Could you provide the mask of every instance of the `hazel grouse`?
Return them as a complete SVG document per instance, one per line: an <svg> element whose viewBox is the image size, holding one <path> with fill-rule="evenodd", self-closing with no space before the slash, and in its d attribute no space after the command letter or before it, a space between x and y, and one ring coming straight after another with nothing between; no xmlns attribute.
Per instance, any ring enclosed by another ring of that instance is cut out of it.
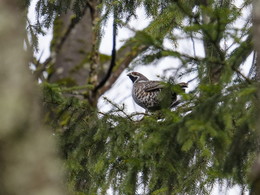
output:
<svg viewBox="0 0 260 195"><path fill-rule="evenodd" d="M133 81L132 96L133 98L136 103L147 111L153 111L158 110L162 108L169 108L173 107L177 99L177 93L171 89L173 88L166 84L160 81L152 81L150 80L140 73L136 72L132 72L126 75ZM180 83L176 85L180 87L179 88L183 90L187 87L187 83Z"/></svg>

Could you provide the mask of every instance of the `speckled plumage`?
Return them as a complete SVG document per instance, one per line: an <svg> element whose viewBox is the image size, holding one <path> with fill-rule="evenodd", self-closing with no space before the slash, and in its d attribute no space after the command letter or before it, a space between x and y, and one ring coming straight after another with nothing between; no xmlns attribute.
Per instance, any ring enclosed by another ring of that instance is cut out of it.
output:
<svg viewBox="0 0 260 195"><path fill-rule="evenodd" d="M171 105L175 102L177 98L177 94L169 91L166 88L164 83L160 81L151 81L143 75L140 73L136 72L132 72L127 75L131 79L133 83L132 96L135 102L140 106L147 110L152 111L161 109L163 107L171 107ZM187 87L187 83L181 83L179 84L182 88ZM163 97L161 92L165 89L168 91L164 92L165 97L164 95Z"/></svg>

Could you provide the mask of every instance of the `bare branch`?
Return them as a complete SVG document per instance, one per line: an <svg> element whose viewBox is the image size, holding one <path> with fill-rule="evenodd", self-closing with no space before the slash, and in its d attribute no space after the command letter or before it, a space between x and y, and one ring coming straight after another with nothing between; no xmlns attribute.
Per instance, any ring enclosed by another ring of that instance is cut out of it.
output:
<svg viewBox="0 0 260 195"><path fill-rule="evenodd" d="M117 113L120 113L121 112L126 118L132 121L137 121L133 119L133 117L138 116L151 116L148 113L138 112L133 113L129 115L129 114L125 112L125 108L124 104L121 106L120 106L117 104L116 104L110 100L106 97L104 97L104 101L105 100L115 108L117 109L113 111ZM104 115L106 114L103 113L99 113Z"/></svg>
<svg viewBox="0 0 260 195"><path fill-rule="evenodd" d="M116 44L117 28L117 12L118 11L114 10L114 14L113 29L113 37L112 41L113 45L111 57L111 60L110 65L106 74L99 84L95 87L94 92L95 93L102 87L103 87L111 75L113 69L116 63Z"/></svg>

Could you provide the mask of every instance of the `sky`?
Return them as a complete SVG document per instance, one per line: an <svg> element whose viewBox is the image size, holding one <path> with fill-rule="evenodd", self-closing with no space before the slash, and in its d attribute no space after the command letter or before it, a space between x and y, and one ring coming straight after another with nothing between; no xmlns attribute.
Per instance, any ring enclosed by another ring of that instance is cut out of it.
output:
<svg viewBox="0 0 260 195"><path fill-rule="evenodd" d="M130 70L125 70L118 79L111 90L104 94L104 96L116 103L120 105L124 104L127 109L127 113L138 112L144 112L144 109L135 104L131 96L132 82L126 75ZM159 80L159 76L165 75L163 69L177 67L179 62L175 58L168 57L154 64L143 66L138 66L133 70L143 74L147 77L152 80ZM48 29L45 36L39 36L39 51L35 56L41 57L42 63L50 54L50 42L52 38L52 29ZM104 31L104 35L101 44L100 48L100 52L106 54L110 55L112 48L112 19L110 18L107 23ZM135 30L139 30L143 29L148 26L151 20L145 16L145 12L142 8L138 8L137 13L138 19L131 19L129 26ZM211 195L236 195L240 194L240 188L237 186L235 186L229 190L225 191L225 184L223 190L217 183L213 189ZM134 33L130 30L126 28L121 28L118 30L117 45L117 49L121 47L124 43L124 41L130 37L134 36ZM192 53L193 46L191 40L182 40L179 44L178 50L181 52ZM98 104L100 111L104 112L108 111L111 107L111 105L101 97ZM34 8L37 0L33 0L28 14L31 21L33 24L35 21L35 13ZM204 54L202 43L196 41L195 45L196 49L196 53L203 56ZM250 64L252 60L252 56L248 58L242 71L246 74L248 72ZM192 82L194 83L189 83L188 91L196 87L196 82ZM173 47L170 42L164 41L164 47L169 48ZM191 78L187 77L178 82L186 82ZM249 10L248 10L243 14L247 17ZM242 21L238 21L238 23L233 25L241 25ZM237 0L235 3L240 4L242 0ZM167 78L172 75L166 75ZM247 191L246 195L249 193Z"/></svg>

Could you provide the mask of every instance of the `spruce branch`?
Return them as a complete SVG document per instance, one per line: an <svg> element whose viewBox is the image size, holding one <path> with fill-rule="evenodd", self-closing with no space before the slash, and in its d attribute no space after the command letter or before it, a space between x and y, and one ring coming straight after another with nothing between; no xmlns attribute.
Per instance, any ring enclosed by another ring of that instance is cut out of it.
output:
<svg viewBox="0 0 260 195"><path fill-rule="evenodd" d="M245 80L246 80L247 83L252 84L251 80L248 78L240 71L234 67L232 67L232 71L233 70Z"/></svg>
<svg viewBox="0 0 260 195"><path fill-rule="evenodd" d="M236 68L240 66L252 52L253 50L253 35L251 31L250 29L247 39L240 44L240 46L233 51L229 58L233 67Z"/></svg>
<svg viewBox="0 0 260 195"><path fill-rule="evenodd" d="M121 106L120 106L117 104L116 104L106 97L103 98L103 99L113 106L115 108L117 108L111 112L110 113L114 112L118 113L118 112L120 113L121 112L125 117L131 121L135 122L133 121L136 121L132 119L133 117L142 115L143 116L149 116L149 114L141 112L136 112L129 115L129 114L125 112L125 108L124 104Z"/></svg>
<svg viewBox="0 0 260 195"><path fill-rule="evenodd" d="M176 4L183 13L191 18L193 18L195 22L200 28L205 35L208 40L213 46L216 50L218 54L222 61L223 60L225 59L225 57L219 45L218 46L218 41L213 39L213 38L207 29L203 26L198 19L198 17L193 15L192 12L187 11L184 7L179 0L177 0L176 3Z"/></svg>

